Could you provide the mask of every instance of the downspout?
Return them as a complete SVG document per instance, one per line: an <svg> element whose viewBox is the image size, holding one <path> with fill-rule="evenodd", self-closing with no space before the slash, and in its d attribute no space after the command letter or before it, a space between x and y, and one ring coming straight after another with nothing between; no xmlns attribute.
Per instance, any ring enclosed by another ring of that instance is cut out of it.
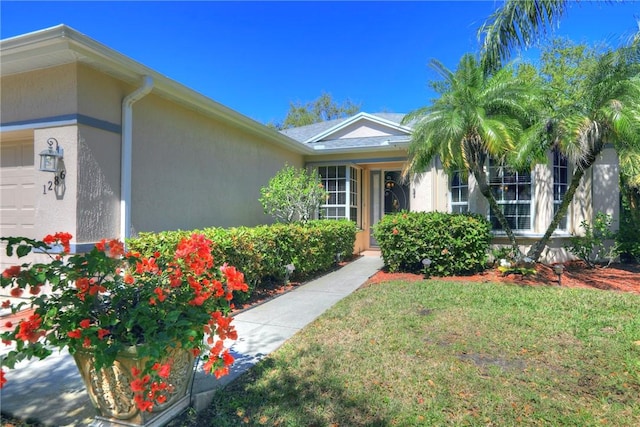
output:
<svg viewBox="0 0 640 427"><path fill-rule="evenodd" d="M142 85L136 90L125 97L122 102L122 124L121 147L121 190L120 213L120 240L123 242L130 237L131 231L131 192L132 170L132 142L133 120L133 104L151 92L154 82L150 76L144 76Z"/></svg>

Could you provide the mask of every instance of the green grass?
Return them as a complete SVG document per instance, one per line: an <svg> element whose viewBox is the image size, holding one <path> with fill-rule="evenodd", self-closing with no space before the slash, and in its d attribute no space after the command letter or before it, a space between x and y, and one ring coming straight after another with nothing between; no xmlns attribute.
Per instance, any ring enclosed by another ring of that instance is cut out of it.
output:
<svg viewBox="0 0 640 427"><path fill-rule="evenodd" d="M285 426L372 426L455 425L631 426L640 425L640 295L563 288L521 287L513 285L440 282L434 280L410 283L391 282L362 289L346 298L270 356L217 394L209 410L184 422L200 426L272 425Z"/></svg>

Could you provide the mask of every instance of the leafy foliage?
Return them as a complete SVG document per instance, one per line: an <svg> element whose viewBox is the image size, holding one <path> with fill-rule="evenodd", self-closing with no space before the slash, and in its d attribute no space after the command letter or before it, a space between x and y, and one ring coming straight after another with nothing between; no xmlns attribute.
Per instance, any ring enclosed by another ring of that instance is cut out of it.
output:
<svg viewBox="0 0 640 427"><path fill-rule="evenodd" d="M324 121L332 120L353 115L360 111L360 105L354 103L349 99L340 104L333 100L330 94L324 92L316 100L303 104L299 102L291 103L285 119L282 123L271 123L267 125L279 130L286 129L308 125Z"/></svg>
<svg viewBox="0 0 640 427"><path fill-rule="evenodd" d="M423 259L429 259L431 263L426 273L441 276L447 276L482 271L486 266L488 249L492 237L490 224L483 216L472 214L452 214L436 212L402 212L397 214L384 216L374 227L374 236L379 244L385 264L391 272L417 272L424 271Z"/></svg>
<svg viewBox="0 0 640 427"><path fill-rule="evenodd" d="M327 194L316 170L309 172L304 168L297 169L292 166L287 166L281 170L269 181L268 186L262 188L260 200L265 212L280 221L288 223L296 221L308 221L318 211L320 204L326 200Z"/></svg>
<svg viewBox="0 0 640 427"><path fill-rule="evenodd" d="M484 168L488 156L498 159L507 160L517 155L516 148L520 140L528 137L528 133L538 134L538 128L531 126L538 121L540 93L523 74L518 74L510 67L503 68L491 75L486 75L473 55L467 54L461 58L456 71L449 70L436 60L431 61L431 65L443 80L440 85L440 97L431 105L409 113L402 122L412 124L414 129L411 144L408 151L410 172L422 173L431 163L436 156L441 160L444 168L449 173L459 170L472 175L478 184L480 192L488 201L491 209L509 238L514 251L519 254L519 247L508 223L489 186Z"/></svg>
<svg viewBox="0 0 640 427"><path fill-rule="evenodd" d="M631 187L626 184L623 176L621 176L621 207L619 232L617 234L617 241L621 255L621 260L640 262L640 189Z"/></svg>
<svg viewBox="0 0 640 427"><path fill-rule="evenodd" d="M7 245L7 256L15 252L21 257L36 249L50 256L51 262L25 263L7 268L0 278L1 287L9 290L13 297L20 297L27 289L32 296L27 301L12 305L10 300L3 302L3 308L10 308L14 314L26 306L33 308L33 314L15 325L7 325L11 330L1 333L2 341L16 345L2 360L2 366L13 368L17 362L35 357L43 359L52 354L52 348L67 348L73 354L84 349L91 351L96 371L113 365L118 354L136 346L139 358L147 361L143 369L130 374L135 378L130 384L136 404L141 411L151 410L154 405L165 402L172 386L163 380L169 377L172 361L162 359L168 348L180 348L202 357L205 371L220 376L227 374L233 358L224 346L224 340L238 338L230 318L230 301L234 293L248 290L241 272L225 263L213 265L209 240L198 233L181 238L162 253L154 251L147 256L125 251L123 244L116 240L103 240L87 253L68 255L71 236L68 232L45 236L42 241L19 237L1 237ZM50 292L41 292L43 286L51 286ZM58 243L63 251L54 252Z"/></svg>
<svg viewBox="0 0 640 427"><path fill-rule="evenodd" d="M237 302L250 295L251 291L264 284L284 281L286 274L285 265L292 264L296 267L290 279L305 280L317 273L330 270L335 265L337 253L346 259L352 255L357 228L351 220L313 220L305 223L281 224L266 225L255 227L219 228L214 227L193 231L169 231L157 233L142 233L136 238L130 239L127 243L130 248L145 255L158 251L163 254L184 236L194 232L201 233L212 241L211 250L214 260L223 259L239 268L244 273L246 282L249 286L249 293L235 296Z"/></svg>
<svg viewBox="0 0 640 427"><path fill-rule="evenodd" d="M584 235L579 236L573 235L570 239L570 243L565 248L579 258L586 262L589 267L594 268L599 261L607 259L610 264L619 252L619 248L615 242L616 234L610 230L612 220L611 216L598 211L591 225L587 220L581 222L580 226L584 231Z"/></svg>

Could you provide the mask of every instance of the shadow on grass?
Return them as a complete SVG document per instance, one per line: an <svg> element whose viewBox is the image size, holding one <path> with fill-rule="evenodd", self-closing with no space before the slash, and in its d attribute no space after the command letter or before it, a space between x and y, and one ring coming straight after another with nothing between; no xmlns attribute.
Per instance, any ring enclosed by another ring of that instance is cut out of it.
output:
<svg viewBox="0 0 640 427"><path fill-rule="evenodd" d="M391 424L388 418L388 409L377 408L368 401L366 395L349 389L349 385L341 383L338 376L333 376L334 363L337 359L326 357L326 347L314 344L312 349L296 352L296 360L288 361L285 357L267 358L220 391L216 393L209 409L198 416L197 425L220 426L255 425L318 426L349 425L386 426ZM325 352L325 357L318 357L321 352Z"/></svg>

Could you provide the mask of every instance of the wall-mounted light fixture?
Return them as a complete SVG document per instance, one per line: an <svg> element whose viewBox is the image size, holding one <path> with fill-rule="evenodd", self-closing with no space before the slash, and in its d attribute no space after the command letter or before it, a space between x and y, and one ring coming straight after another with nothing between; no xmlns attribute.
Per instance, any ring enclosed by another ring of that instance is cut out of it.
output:
<svg viewBox="0 0 640 427"><path fill-rule="evenodd" d="M60 160L63 159L63 149L59 146L58 141L54 138L49 138L47 141L49 148L40 152L40 165L39 169L40 171L57 173Z"/></svg>

